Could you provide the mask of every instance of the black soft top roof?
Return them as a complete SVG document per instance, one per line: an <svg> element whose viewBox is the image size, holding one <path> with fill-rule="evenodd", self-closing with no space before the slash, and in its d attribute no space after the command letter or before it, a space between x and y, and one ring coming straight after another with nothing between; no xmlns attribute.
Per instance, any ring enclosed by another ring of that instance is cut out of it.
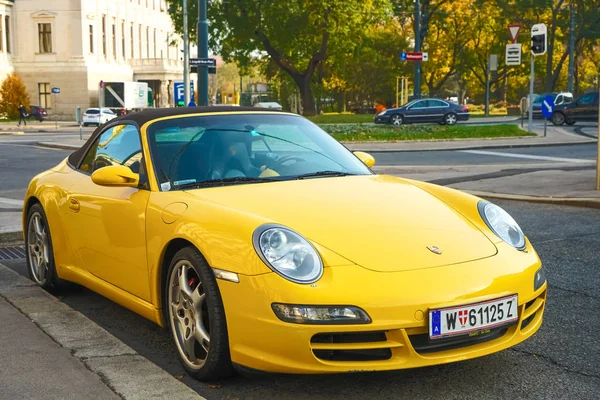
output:
<svg viewBox="0 0 600 400"><path fill-rule="evenodd" d="M140 128L147 122L157 119L171 116L210 113L250 112L272 112L277 113L283 111L266 108L250 107L228 106L203 106L201 107L158 108L147 109L139 112L123 115L111 120L106 124L98 127L82 147L69 156L68 161L72 167L77 168L90 147L95 141L99 134L108 126L116 125L121 121L129 123L136 123Z"/></svg>

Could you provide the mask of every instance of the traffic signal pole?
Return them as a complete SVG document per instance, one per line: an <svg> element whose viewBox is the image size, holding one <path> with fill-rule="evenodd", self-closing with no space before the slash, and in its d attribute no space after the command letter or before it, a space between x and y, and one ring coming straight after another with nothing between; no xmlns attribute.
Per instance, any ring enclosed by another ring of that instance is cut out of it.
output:
<svg viewBox="0 0 600 400"><path fill-rule="evenodd" d="M531 62L530 73L530 86L528 106L528 133L532 134L532 129L533 117L532 108L534 89L534 69L535 61L534 63L535 58L533 53L530 53Z"/></svg>
<svg viewBox="0 0 600 400"><path fill-rule="evenodd" d="M208 32L207 9L207 0L198 0L199 11L198 26L197 33L198 31L198 42L199 58L208 58ZM198 65L198 106L208 106L208 65Z"/></svg>

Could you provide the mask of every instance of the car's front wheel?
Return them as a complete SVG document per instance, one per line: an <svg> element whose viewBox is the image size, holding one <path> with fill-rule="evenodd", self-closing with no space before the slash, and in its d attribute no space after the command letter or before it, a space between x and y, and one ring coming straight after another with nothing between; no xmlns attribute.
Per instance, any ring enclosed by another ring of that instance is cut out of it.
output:
<svg viewBox="0 0 600 400"><path fill-rule="evenodd" d="M66 286L68 282L58 278L55 267L51 235L45 213L41 205L38 203L32 206L28 211L27 224L27 229L25 234L26 252L26 259L28 268L29 278L45 289L53 287L58 288Z"/></svg>
<svg viewBox="0 0 600 400"><path fill-rule="evenodd" d="M403 118L403 116L399 114L393 114L390 119L390 123L393 125L398 126L402 125L404 123Z"/></svg>
<svg viewBox="0 0 600 400"><path fill-rule="evenodd" d="M554 125L559 126L564 124L565 122L565 115L560 112L556 112L552 115L551 120L551 121Z"/></svg>
<svg viewBox="0 0 600 400"><path fill-rule="evenodd" d="M214 380L233 375L233 370L229 350L228 335L224 307L213 271L201 254L195 248L187 247L177 251L170 264L166 280L165 295L165 312L167 316L169 329L176 346L179 360L188 374L199 380Z"/></svg>

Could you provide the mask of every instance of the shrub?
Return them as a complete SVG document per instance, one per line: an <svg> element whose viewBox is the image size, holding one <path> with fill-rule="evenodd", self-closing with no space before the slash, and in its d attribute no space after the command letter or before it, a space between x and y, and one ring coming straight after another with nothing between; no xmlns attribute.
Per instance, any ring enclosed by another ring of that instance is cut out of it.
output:
<svg viewBox="0 0 600 400"><path fill-rule="evenodd" d="M0 114L10 119L19 119L19 113L18 108L21 103L28 109L30 105L30 99L26 91L26 87L21 79L15 72L9 74L0 85Z"/></svg>

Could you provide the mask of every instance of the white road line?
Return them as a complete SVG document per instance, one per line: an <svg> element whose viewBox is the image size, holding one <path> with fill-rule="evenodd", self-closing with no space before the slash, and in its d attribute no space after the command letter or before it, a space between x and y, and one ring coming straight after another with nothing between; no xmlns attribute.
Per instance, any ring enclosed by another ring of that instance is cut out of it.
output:
<svg viewBox="0 0 600 400"><path fill-rule="evenodd" d="M595 160L590 160L569 158L529 155L525 154L505 153L488 151L472 150L462 150L459 152L474 154L487 155L503 157L514 158L528 159L541 160L561 162L578 163L595 163Z"/></svg>
<svg viewBox="0 0 600 400"><path fill-rule="evenodd" d="M0 203L2 203L8 205L12 205L21 206L23 205L23 201L21 200L17 200L13 199L5 198L0 197Z"/></svg>

